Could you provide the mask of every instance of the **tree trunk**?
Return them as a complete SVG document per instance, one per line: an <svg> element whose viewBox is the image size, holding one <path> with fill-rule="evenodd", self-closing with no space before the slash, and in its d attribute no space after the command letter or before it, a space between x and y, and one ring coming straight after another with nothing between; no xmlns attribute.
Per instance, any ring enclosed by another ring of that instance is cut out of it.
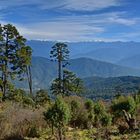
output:
<svg viewBox="0 0 140 140"><path fill-rule="evenodd" d="M3 100L5 100L6 94L7 82L7 77L5 73L4 75L3 88Z"/></svg>
<svg viewBox="0 0 140 140"><path fill-rule="evenodd" d="M53 123L51 127L52 127L52 135L54 135L54 128Z"/></svg>
<svg viewBox="0 0 140 140"><path fill-rule="evenodd" d="M32 77L31 66L28 66L29 72L29 85L30 91L30 95L33 96L32 85Z"/></svg>
<svg viewBox="0 0 140 140"><path fill-rule="evenodd" d="M5 60L4 68L3 79L3 100L5 100L7 88L7 83L8 76L8 72L7 68L8 70L7 65L7 60ZM7 55L7 50L6 53Z"/></svg>
<svg viewBox="0 0 140 140"><path fill-rule="evenodd" d="M125 118L126 121L128 125L130 130L134 130L138 128L137 126L136 119L131 116L131 114L127 113L124 109L123 111Z"/></svg>
<svg viewBox="0 0 140 140"><path fill-rule="evenodd" d="M60 127L58 130L59 140L63 140L62 133L62 129Z"/></svg>
<svg viewBox="0 0 140 140"><path fill-rule="evenodd" d="M26 71L27 77L29 88L30 93L31 97L33 97L32 88L32 78L31 67L30 66L26 66Z"/></svg>
<svg viewBox="0 0 140 140"><path fill-rule="evenodd" d="M58 60L58 73L59 85L59 94L61 94L62 90L62 78L61 75L62 77L61 70L62 72L61 67L62 67L61 60Z"/></svg>
<svg viewBox="0 0 140 140"><path fill-rule="evenodd" d="M6 59L4 61L4 66L3 79L3 99L1 100L5 100L6 94L6 92L7 88L6 90L7 86L8 72L8 67L7 69L8 63L7 61L8 57L8 32L6 35L5 51L5 55Z"/></svg>

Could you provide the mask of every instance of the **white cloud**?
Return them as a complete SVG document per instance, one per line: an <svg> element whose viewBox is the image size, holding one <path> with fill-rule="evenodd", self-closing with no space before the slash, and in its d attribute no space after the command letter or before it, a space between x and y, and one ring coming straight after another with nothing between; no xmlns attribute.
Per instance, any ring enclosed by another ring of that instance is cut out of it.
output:
<svg viewBox="0 0 140 140"><path fill-rule="evenodd" d="M114 17L110 17L108 18L109 22L115 23L118 24L116 23L124 25L129 26L136 24L138 20L138 18L129 18L131 19L124 18L117 16L112 16Z"/></svg>
<svg viewBox="0 0 140 140"><path fill-rule="evenodd" d="M58 18L54 20L45 22L32 23L27 25L22 26L17 25L18 28L23 35L24 33L24 36L30 39L40 39L55 40L72 41L91 40L103 40L101 39L107 40L111 40L106 38L106 39L103 37L99 38L98 36L104 36L104 33L108 33L112 31L108 30L108 28L113 24L114 26L119 24L127 26L132 26L130 25L136 24L136 19L126 19L119 16L123 14L121 13L107 13L105 14L96 15L88 16L90 15L80 16L69 16ZM116 38L112 39L113 40L116 40L117 38L118 37L114 35Z"/></svg>
<svg viewBox="0 0 140 140"><path fill-rule="evenodd" d="M82 10L91 11L100 9L107 8L111 6L116 6L120 5L119 0L97 0L99 1L95 0L65 0L65 4L64 8L66 9L73 10Z"/></svg>
<svg viewBox="0 0 140 140"><path fill-rule="evenodd" d="M77 23L81 23L92 26L94 25L99 26L105 27L103 26L108 25L112 24L115 25L121 24L119 25L132 26L135 24L138 24L140 22L140 18L125 18L126 15L128 15L124 12L112 12L110 13L96 14L92 15L72 16L66 16L60 17L57 19L55 20L59 21L63 21L67 22L71 21Z"/></svg>
<svg viewBox="0 0 140 140"><path fill-rule="evenodd" d="M112 27L112 24L116 29L118 24L125 25L127 29L128 28L130 28L126 26L130 26L135 27L132 25L136 24L140 24L136 22L138 22L138 18L126 19L128 18L122 18L125 16L125 12L115 12L111 13L107 13L95 15L72 16L63 16L52 20L48 20L43 22L29 23L23 25L21 24L15 24L13 23L26 38L31 39L35 39L52 40L71 41L75 41L102 40L122 40L123 36L116 36L114 31L114 38L110 39L109 37L109 33L112 32L108 27ZM105 38L105 33L108 37L109 38Z"/></svg>
<svg viewBox="0 0 140 140"><path fill-rule="evenodd" d="M0 9L3 9L9 7L7 8L12 7L14 7L26 5L37 4L42 4L38 1L40 0L9 0L11 1L7 0L0 0Z"/></svg>
<svg viewBox="0 0 140 140"><path fill-rule="evenodd" d="M17 27L22 34L28 38L33 39L40 39L55 40L72 41L89 40L90 38L89 36L94 36L94 35L102 32L105 30L101 27L92 26L94 27L92 27L83 23L59 21L52 21L50 22L46 22L33 24L25 26L17 25Z"/></svg>
<svg viewBox="0 0 140 140"><path fill-rule="evenodd" d="M7 0L0 0L0 8L13 7L17 6L30 5L36 5L41 8L44 9L49 9L56 8L69 10L84 11L92 11L100 9L107 8L111 6L116 6L120 5L120 0L97 0L99 1L95 0L9 0L11 1Z"/></svg>

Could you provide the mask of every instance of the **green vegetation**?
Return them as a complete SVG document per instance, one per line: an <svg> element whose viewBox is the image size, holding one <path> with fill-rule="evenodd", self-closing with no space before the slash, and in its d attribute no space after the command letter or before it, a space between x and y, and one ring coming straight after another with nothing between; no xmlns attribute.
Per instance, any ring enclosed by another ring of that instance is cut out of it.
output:
<svg viewBox="0 0 140 140"><path fill-rule="evenodd" d="M63 81L62 76L63 72L63 68L67 66L66 65L69 63L67 62L69 58L69 51L66 44L62 43L56 43L52 48L51 52L50 53L50 58L51 56L52 60L57 61L58 65L58 79L57 77L55 81L52 85L52 88L51 88L53 92L55 95L62 94L64 90L63 89L64 85L63 87Z"/></svg>
<svg viewBox="0 0 140 140"><path fill-rule="evenodd" d="M103 140L106 139L117 140L124 139L124 138L129 140L134 139L139 140L140 135L139 130L139 126L140 116L139 111L140 101L139 103L135 101L135 97L131 96L124 96L116 97L111 103L102 101L101 100L97 102L91 100L76 96L57 97L55 100L51 100L45 99L43 104L39 104L38 100L33 99L24 93L25 94L20 97L6 99L4 102L0 103L0 131L3 133L0 133L0 138L5 140L10 139L35 139L39 140L54 139L64 140L62 139L71 140L75 139L86 140L84 139L91 140L99 139ZM39 100L41 96L40 93ZM42 93L43 97L44 99L44 95ZM19 94L19 91L16 93ZM138 98L140 98L138 94Z"/></svg>
<svg viewBox="0 0 140 140"><path fill-rule="evenodd" d="M117 94L127 95L131 94L135 94L139 91L140 87L140 77L127 76L124 76L120 77L111 77L107 78L95 77L84 78L83 80L86 90L84 95L89 98L94 99L102 99L100 98L107 99L113 99L113 97L119 95Z"/></svg>
<svg viewBox="0 0 140 140"><path fill-rule="evenodd" d="M140 124L140 96L139 92L128 96L121 95L122 91L120 87L116 83L116 88L118 89L118 93L116 90L116 97L109 101L103 100L98 100L94 101L90 99L85 98L80 95L84 92L83 84L82 80L77 77L73 72L66 70L66 66L68 62L68 54L69 52L66 44L60 43L55 44L52 48L52 53L51 51L52 58L57 61L58 65L58 71L56 72L58 76L52 83L51 90L54 94L52 98L47 90L38 90L32 95L32 84L31 61L31 50L29 46L26 46L25 41L22 36L20 36L18 32L14 26L8 24L1 27L0 37L2 46L0 50L1 55L0 60L1 67L0 72L1 75L0 80L0 88L1 86L0 96L1 100L0 105L0 139L3 140L73 140L122 140L120 139L129 140L140 140L140 134L139 130ZM15 87L13 79L18 80L18 79L23 80L24 74L26 74L29 87L29 91ZM6 38L8 34L8 44L5 44L5 32L7 33Z"/></svg>
<svg viewBox="0 0 140 140"><path fill-rule="evenodd" d="M23 75L24 73L28 73L28 68L30 64L31 58L31 49L30 47L25 45L26 39L21 36L15 27L10 24L9 24L2 26L1 24L0 27L0 69L1 77L0 82L0 87L3 94L2 93L2 97L3 101L5 99L8 92L10 92L11 88L10 88L12 84L10 80L9 79L13 80L13 79L17 78L21 80L23 79Z"/></svg>
<svg viewBox="0 0 140 140"><path fill-rule="evenodd" d="M54 134L53 129L54 126L57 130L58 134L58 139L62 140L63 138L63 134L65 130L65 128L68 123L70 119L70 109L69 109L67 104L65 103L61 97L58 97L55 102L53 106L52 107L48 109L48 111L44 113L45 118L46 120L50 125L51 127L52 125L52 134Z"/></svg>
<svg viewBox="0 0 140 140"><path fill-rule="evenodd" d="M66 44L62 43L57 43L52 47L52 51L49 53L51 54L50 56L52 59L53 60L57 61L58 65L58 78L57 78L54 80L53 80L51 88L52 94L56 95L60 95L67 96L73 94L81 93L83 88L82 82L80 78L76 77L76 74L65 69L68 64L69 64L68 59L69 61L69 51Z"/></svg>

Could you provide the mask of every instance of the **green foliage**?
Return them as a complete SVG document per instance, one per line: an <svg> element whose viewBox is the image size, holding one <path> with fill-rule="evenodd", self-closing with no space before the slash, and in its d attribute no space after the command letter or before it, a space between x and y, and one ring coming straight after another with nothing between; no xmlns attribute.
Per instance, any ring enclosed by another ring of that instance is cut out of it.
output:
<svg viewBox="0 0 140 140"><path fill-rule="evenodd" d="M68 104L70 104L71 112L71 119L70 123L73 125L77 125L78 124L77 121L79 117L80 112L78 111L80 111L81 103L77 100L73 100Z"/></svg>
<svg viewBox="0 0 140 140"><path fill-rule="evenodd" d="M31 99L33 98L28 95L24 95L23 98L23 105L28 107L31 106L29 107L34 107L35 103L33 99Z"/></svg>
<svg viewBox="0 0 140 140"><path fill-rule="evenodd" d="M83 84L81 79L77 77L76 76L74 73L67 70L64 70L63 73L63 79L61 81L61 85L62 89L61 94L64 96L69 96L73 94L77 94L82 92L83 90ZM59 87L60 82L59 84L60 80L57 78L54 80L53 81L51 87L52 94L57 95L58 95L60 91L60 85Z"/></svg>
<svg viewBox="0 0 140 140"><path fill-rule="evenodd" d="M60 80L57 78L53 80L52 83L51 88L50 89L53 95L58 95L63 93L60 93ZM62 84L62 79L61 82ZM61 92L62 92L62 91L61 90Z"/></svg>
<svg viewBox="0 0 140 140"><path fill-rule="evenodd" d="M28 95L27 95L25 91L21 89L14 89L12 92L11 91L7 97L7 99L12 100L10 101L18 102L24 105L24 106L28 106L29 108L29 106L33 107L35 103L34 102L32 98Z"/></svg>
<svg viewBox="0 0 140 140"><path fill-rule="evenodd" d="M0 102L2 99L3 95L1 91L0 92Z"/></svg>
<svg viewBox="0 0 140 140"><path fill-rule="evenodd" d="M140 104L140 91L138 91L138 93L134 95L134 99L137 106L138 105Z"/></svg>
<svg viewBox="0 0 140 140"><path fill-rule="evenodd" d="M60 128L63 127L69 122L70 118L70 110L68 106L63 100L61 97L57 97L57 98L54 104L51 108L50 107L46 113L44 113L44 115L46 120L50 120L54 125L56 128Z"/></svg>
<svg viewBox="0 0 140 140"><path fill-rule="evenodd" d="M20 89L15 89L12 93L11 91L8 97L8 99L12 100L16 102L21 102L22 104L23 100L23 96L26 94L24 90Z"/></svg>
<svg viewBox="0 0 140 140"><path fill-rule="evenodd" d="M3 93L3 97L5 97L8 90L9 90L9 86L8 82L13 79L17 78L21 79L23 77L23 73L25 73L26 69L26 67L30 64L31 56L31 48L24 43L26 43L26 39L21 36L15 26L11 25L12 24L8 24L6 25L0 25L0 71L2 75L0 85L1 89Z"/></svg>
<svg viewBox="0 0 140 140"><path fill-rule="evenodd" d="M92 100L88 99L87 101L86 99L85 106L85 107L87 111L88 121L87 119L88 124L88 128L92 128L93 127L94 119L94 105Z"/></svg>
<svg viewBox="0 0 140 140"><path fill-rule="evenodd" d="M82 92L83 90L83 84L81 79L76 76L76 74L74 74L74 73L67 70L64 70L63 73L63 94L66 95L77 94Z"/></svg>
<svg viewBox="0 0 140 140"><path fill-rule="evenodd" d="M71 115L70 126L74 127L75 129L76 127L79 128L85 129L87 128L91 128L93 126L94 116L94 112L93 108L91 109L87 109L85 105L85 101L80 97L76 96L68 96L65 100L67 99L67 101L71 109Z"/></svg>
<svg viewBox="0 0 140 140"><path fill-rule="evenodd" d="M63 97L57 97L57 98L54 104L51 108L49 108L47 112L44 112L44 115L45 119L51 127L52 129L52 135L53 133L53 128L55 128L58 130L55 132L58 132L59 139L61 140L63 135L64 129L65 131L65 126L67 125L69 121L71 116L70 114L70 110L68 106L64 101L62 98Z"/></svg>
<svg viewBox="0 0 140 140"><path fill-rule="evenodd" d="M96 125L100 125L105 126L111 125L112 121L112 116L107 112L107 108L106 110L104 103L103 105L103 102L97 102L94 106L94 108L95 120L94 120Z"/></svg>
<svg viewBox="0 0 140 140"><path fill-rule="evenodd" d="M102 115L105 111L105 107L103 103L104 102L96 102L96 104L94 106L94 111L95 115L97 115L99 117L103 116Z"/></svg>
<svg viewBox="0 0 140 140"><path fill-rule="evenodd" d="M60 61L67 61L69 58L69 51L66 44L62 43L56 43L52 48L51 52L50 53L50 57L53 59L51 60Z"/></svg>
<svg viewBox="0 0 140 140"><path fill-rule="evenodd" d="M104 113L101 118L101 122L103 126L107 126L111 125L112 121L112 116L108 113Z"/></svg>
<svg viewBox="0 0 140 140"><path fill-rule="evenodd" d="M54 94L62 94L63 92L63 87L62 78L63 68L67 66L66 65L69 63L67 62L69 58L69 51L66 44L62 43L56 43L52 48L51 53L50 51L50 56L52 59L53 60L58 62L58 73L57 84L57 88L58 92ZM52 89L53 91L53 88Z"/></svg>
<svg viewBox="0 0 140 140"><path fill-rule="evenodd" d="M134 98L130 96L121 96L118 98L113 100L112 103L112 107L111 105L112 110L116 116L122 116L123 114L123 110L124 110L132 115L134 115L135 110L136 108L136 104Z"/></svg>
<svg viewBox="0 0 140 140"><path fill-rule="evenodd" d="M92 100L88 99L87 101L86 99L85 105L86 109L90 111L93 111L94 107L94 104Z"/></svg>
<svg viewBox="0 0 140 140"><path fill-rule="evenodd" d="M50 101L50 99L48 95L48 92L45 90L39 90L38 92L37 90L35 97L34 98L36 105L44 106L46 103Z"/></svg>
<svg viewBox="0 0 140 140"><path fill-rule="evenodd" d="M70 104L72 112L75 112L76 114L76 111L79 107L80 109L80 103L78 101L74 100L72 100Z"/></svg>
<svg viewBox="0 0 140 140"><path fill-rule="evenodd" d="M84 78L83 81L84 82L85 90L83 95L89 98L94 99L99 99L103 98L104 99L108 99L110 100L114 98L114 96L121 95L127 95L131 93L133 93L137 94L138 91L140 87L140 79L139 77L127 76L122 76L120 77L110 77L106 78L98 77L92 77Z"/></svg>

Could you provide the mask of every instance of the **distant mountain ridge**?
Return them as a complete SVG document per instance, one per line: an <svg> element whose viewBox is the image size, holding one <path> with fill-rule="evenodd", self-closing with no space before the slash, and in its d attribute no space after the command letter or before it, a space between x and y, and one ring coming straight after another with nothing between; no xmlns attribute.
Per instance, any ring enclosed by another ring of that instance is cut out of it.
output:
<svg viewBox="0 0 140 140"><path fill-rule="evenodd" d="M119 65L130 67L131 67L135 68L140 69L140 54L136 54L138 55L131 56L120 60L116 63ZM139 53L140 53L140 52L139 51Z"/></svg>
<svg viewBox="0 0 140 140"><path fill-rule="evenodd" d="M78 59L74 59L70 60L70 66L68 66L68 68L69 70L74 72L75 73L81 78L96 76L103 77L111 77L126 76L130 75L135 76L140 76L140 72L139 70L131 69L133 68L124 67L101 61L95 60L88 58L76 58ZM32 70L33 84L35 88L36 89L43 88L48 88L51 83L52 80L57 77L57 66L56 62L53 62L46 58L40 57L33 57L32 60ZM19 84L19 86L23 86L23 85L24 84ZM27 87L27 82L24 86Z"/></svg>
<svg viewBox="0 0 140 140"><path fill-rule="evenodd" d="M140 53L140 42L121 42L117 41L119 42L66 42L70 51L70 56L71 58L75 58L86 57L98 60L103 61L114 63L116 63L121 60L127 58L131 57L138 54L139 51ZM31 46L33 49L33 55L36 56L44 57L49 58L49 55L51 48L56 42L50 41L42 41L32 40L27 42L27 44Z"/></svg>

